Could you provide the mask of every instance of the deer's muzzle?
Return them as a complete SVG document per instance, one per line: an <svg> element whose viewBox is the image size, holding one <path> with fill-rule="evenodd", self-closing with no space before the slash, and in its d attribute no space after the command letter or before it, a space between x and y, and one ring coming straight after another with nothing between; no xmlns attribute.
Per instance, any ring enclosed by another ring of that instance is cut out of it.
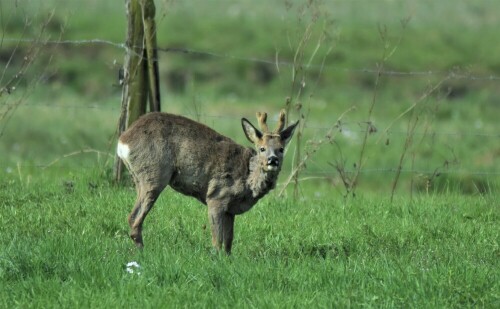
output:
<svg viewBox="0 0 500 309"><path fill-rule="evenodd" d="M278 157L274 156L272 156L268 158L267 163L268 166L277 167L279 166L279 161Z"/></svg>

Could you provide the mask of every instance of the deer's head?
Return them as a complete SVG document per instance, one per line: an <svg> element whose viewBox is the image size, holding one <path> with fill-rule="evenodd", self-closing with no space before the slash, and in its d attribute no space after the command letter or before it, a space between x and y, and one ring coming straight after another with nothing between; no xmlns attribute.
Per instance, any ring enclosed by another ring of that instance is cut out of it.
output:
<svg viewBox="0 0 500 309"><path fill-rule="evenodd" d="M252 125L247 119L243 118L242 123L243 129L247 138L255 145L259 164L262 169L267 172L280 172L283 160L284 150L291 138L298 123L298 121L284 129L285 123L285 112L282 110L279 116L277 128L274 131L270 132L266 123L267 117L267 113L257 113L257 117L261 130L259 130Z"/></svg>

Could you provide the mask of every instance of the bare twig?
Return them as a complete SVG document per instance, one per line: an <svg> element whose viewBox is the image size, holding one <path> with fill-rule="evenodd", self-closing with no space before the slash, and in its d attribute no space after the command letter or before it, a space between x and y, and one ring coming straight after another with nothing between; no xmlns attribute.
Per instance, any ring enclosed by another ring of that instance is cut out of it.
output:
<svg viewBox="0 0 500 309"><path fill-rule="evenodd" d="M22 63L16 73L12 75L12 77L3 84L2 83L6 75L7 70L16 53L18 52L20 42L17 43L11 54L0 79L0 98L5 94L9 94L16 90L17 90L19 83L25 78L25 74L32 65L39 54L43 45L45 44L46 40L44 40L45 31L54 14L54 10L51 13L44 21L41 25L38 35L24 55ZM7 125L17 109L26 99L30 93L39 82L42 76L40 73L40 76L30 81L21 96L17 98L13 104L8 103L9 98L7 98L0 107L4 109L0 111L0 122L2 122L2 126L0 129L0 138L2 137ZM31 25L30 21L26 19L23 30L23 37ZM50 64L52 57L46 63L46 67Z"/></svg>
<svg viewBox="0 0 500 309"><path fill-rule="evenodd" d="M395 53L401 42L404 32L399 37L397 42L391 50L387 36L387 30L385 26L379 26L379 34L383 44L383 48L381 57L381 61L377 66L377 70L374 85L372 100L368 112L368 119L366 123L367 127L364 134L361 148L358 160L355 166L355 173L351 182L351 192L354 197L357 186L359 174L364 164L364 158L369 135L377 131L376 130L372 121L373 112L377 99L380 81L385 64L391 56ZM403 30L406 28L409 18L402 23Z"/></svg>
<svg viewBox="0 0 500 309"><path fill-rule="evenodd" d="M351 108L342 113L333 126L332 125L325 135L324 138L310 143L313 146L309 149L308 149L300 161L297 163L285 182L283 183L283 187L277 196L282 196L285 190L290 183L296 179L298 180L297 174L299 176L300 171L305 167L306 163L326 142L331 143L334 139L334 131L339 130L341 121L344 116L349 112L356 108L352 107Z"/></svg>
<svg viewBox="0 0 500 309"><path fill-rule="evenodd" d="M411 111L411 115L408 121L407 130L405 141L400 157L391 189L391 203L393 200L395 192L401 173L406 155L413 143L417 126L419 122L421 114L417 109L418 106L422 104L425 100L427 98L438 89L447 78L444 78L435 85L429 89L408 109L398 116L395 121L399 119ZM415 154L413 154L412 165L414 160ZM393 122L389 127L395 123ZM424 135L422 135L423 140ZM427 128L424 130L427 131Z"/></svg>
<svg viewBox="0 0 500 309"><path fill-rule="evenodd" d="M75 151L64 155L55 159L43 167L43 169L44 169L48 168L57 163L63 159L74 156L89 153L95 153L98 155L105 155L114 158L114 156L107 152L105 152L93 149L80 149L82 150Z"/></svg>
<svg viewBox="0 0 500 309"><path fill-rule="evenodd" d="M305 16L309 17L306 22L296 47L288 31L287 34L290 49L294 51L293 58L291 65L291 78L290 91L285 103L286 118L289 119L290 112L293 108L301 122L295 134L295 144L293 160L294 166L292 175L294 182L294 197L297 198L299 191L299 174L305 164L305 160L302 159L303 135L310 109L310 104L305 109L302 98L306 84L308 71L307 69L312 67L312 63L317 56L328 36L328 32L326 28L328 23L325 22L317 39L313 49L306 57L311 41L315 39L316 27L321 17L326 17L317 6L310 3L311 5L302 7L299 11L299 24L303 24L302 21ZM328 48L322 60L320 67L320 74L323 72L326 56L331 52L332 48ZM275 64L279 71L278 51L277 50ZM310 154L306 153L304 158L307 160ZM315 82L317 87L319 79L319 75ZM307 64L305 61L307 56L308 57ZM310 103L308 99L306 103Z"/></svg>

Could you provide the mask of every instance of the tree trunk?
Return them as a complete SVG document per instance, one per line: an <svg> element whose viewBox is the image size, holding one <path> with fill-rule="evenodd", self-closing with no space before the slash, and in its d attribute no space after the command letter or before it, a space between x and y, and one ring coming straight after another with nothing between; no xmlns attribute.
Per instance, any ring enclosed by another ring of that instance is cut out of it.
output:
<svg viewBox="0 0 500 309"><path fill-rule="evenodd" d="M121 113L118 125L118 136L136 120L142 115L146 113L148 99L149 97L151 111L160 111L160 99L158 65L157 49L156 42L156 31L154 18L155 12L154 0L126 0L126 8L128 24L125 61L123 69L123 76ZM117 156L115 159L115 180L120 181L123 168L123 164Z"/></svg>
<svg viewBox="0 0 500 309"><path fill-rule="evenodd" d="M158 57L157 48L155 16L155 6L153 0L142 0L141 6L142 6L144 29L147 64L149 92L150 111L160 111L161 109L159 83L159 78Z"/></svg>

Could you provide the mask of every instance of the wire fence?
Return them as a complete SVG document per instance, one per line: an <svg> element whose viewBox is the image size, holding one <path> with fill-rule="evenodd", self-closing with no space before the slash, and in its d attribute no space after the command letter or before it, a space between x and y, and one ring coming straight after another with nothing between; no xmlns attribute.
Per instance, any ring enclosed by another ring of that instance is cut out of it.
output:
<svg viewBox="0 0 500 309"><path fill-rule="evenodd" d="M324 66L311 64L305 68L321 67L326 69L352 73L367 74L378 74L391 77L407 77L414 78L434 76L445 76L450 79L489 82L500 82L500 76L492 75L479 75L457 70L449 71L432 70L410 71L381 70L370 68L340 68L332 66ZM489 177L496 177L500 175L500 170L488 170L490 171L445 168L430 169L402 169L392 167L364 168L358 171L356 169L344 170L344 173L377 174L393 174L397 173L419 175L434 175L438 170L440 174L464 174ZM238 56L223 52L204 51L186 48L176 48L167 47L158 49L159 52L193 55L201 55L216 58L254 63L261 63L276 66L286 66L293 67L295 63L276 59L272 60L255 57ZM128 49L124 43L118 43L102 39L74 40L47 40L43 41L32 39L2 38L2 42L14 42L22 44L39 44L43 46L62 45L80 46L85 45L102 45L123 50L125 53ZM11 103L12 107L21 107L32 108L37 107L53 109L64 109L108 111L119 111L121 106L113 106L96 104L90 105L78 105L31 103L25 103L21 105ZM474 137L488 139L500 139L500 133L473 131L468 130L461 132L412 132L413 136L424 135L451 137ZM6 173L16 173L15 168L30 168L45 169L49 168L64 169L71 168L64 165L60 165L56 162L47 164L19 164L15 167L0 163ZM314 171L306 170L302 173L303 180L318 178L327 178L335 175L339 172L332 168L331 170ZM366 125L362 126L360 122L343 122L342 127L350 131L362 134L366 133ZM204 118L235 120L234 116L219 114L199 114ZM107 156L113 156L111 152L83 149L74 153L76 155L92 152ZM305 128L316 130L327 130L331 127L319 125L307 124ZM388 133L396 135L407 135L408 131L395 129L391 129ZM62 155L54 161L68 157L67 153ZM91 169L95 165L84 166ZM8 104L3 105L9 108Z"/></svg>
<svg viewBox="0 0 500 309"><path fill-rule="evenodd" d="M111 167L111 163L114 159L114 153L89 148L85 148L62 155L46 164L36 164L24 163L10 164L0 163L6 173L16 173L21 169L38 169L43 170L50 169L71 170L75 167L66 165L60 163L68 158L84 155L93 155L99 157L98 162L90 164L78 164L78 168L101 168L106 166ZM422 176L427 175L431 175L436 176L457 174L462 175L487 176L495 177L500 175L500 170L493 170L485 171L466 169L462 168L454 169L452 167L444 166L432 169L399 168L395 167L362 168L358 173L366 175L387 174L393 174L397 173L418 175ZM332 178L338 175L338 170L334 169L310 170L306 169L301 174L304 180L319 178ZM356 174L358 171L354 169L343 169L343 173L348 174Z"/></svg>
<svg viewBox="0 0 500 309"><path fill-rule="evenodd" d="M443 169L433 170L405 169L398 171L398 167L389 167L385 168L361 169L358 174L364 175L387 174L394 174L399 172L403 174L408 174L424 176L435 175L466 175L475 176L496 177L500 176L500 171L482 171L462 169L452 170L447 170ZM77 169L74 167L65 165L49 164L22 164L10 165L0 164L4 168L3 172L10 174L14 174L18 173L18 169L36 169L41 170L54 169L66 171L71 171ZM313 171L305 170L300 174L302 180L334 178L338 176L338 170L331 170ZM78 165L78 168L93 169L103 169L103 164L88 164ZM358 172L355 170L342 171L347 174L354 174ZM110 163L109 165L110 169L112 166Z"/></svg>
<svg viewBox="0 0 500 309"><path fill-rule="evenodd" d="M70 109L79 110L112 111L120 112L120 106L103 105L93 104L95 105L55 104L33 103L25 103L17 107L24 108L39 108L70 110ZM455 132L437 131L418 131L412 132L412 135L417 136L423 136L421 135L440 137L438 136L451 137L463 137L467 136L471 137L492 138L500 138L500 133L496 133L466 130L468 131ZM366 122L341 122L342 129L343 129L353 133L364 133L368 130L361 128L365 126ZM214 119L232 121L236 122L240 119L232 115L222 114L215 114L197 113L197 116L203 119ZM331 128L327 126L311 124L307 123L306 126L307 129L318 130L323 130L325 131ZM409 131L396 129L390 129L386 134L395 135L407 135ZM5 106L10 106L14 107L16 104L6 104ZM372 134L376 134L378 132L371 132ZM383 128L388 125L382 125Z"/></svg>
<svg viewBox="0 0 500 309"><path fill-rule="evenodd" d="M379 70L372 68L339 68L335 66L331 66L318 64L305 64L303 68L320 68L345 72L371 74L380 74L385 76L404 77L446 76L451 79L461 80L461 79L473 81L500 81L500 76L494 75L478 75L472 74L466 71L454 70L447 71L435 70L411 71ZM249 57L234 55L227 53L212 51L199 50L187 48L169 47L158 47L157 51L165 53L173 53L195 55L201 55L210 57L241 61L247 62L260 63L276 66L287 66L292 67L297 64L292 62L274 59L273 60L256 57ZM41 41L36 39L16 38L3 38L2 41L9 42L13 42L39 44L47 46L54 45L72 45L76 46L87 45L104 45L123 50L126 52L134 52L123 43L119 43L108 40L102 39L66 40L49 40Z"/></svg>

